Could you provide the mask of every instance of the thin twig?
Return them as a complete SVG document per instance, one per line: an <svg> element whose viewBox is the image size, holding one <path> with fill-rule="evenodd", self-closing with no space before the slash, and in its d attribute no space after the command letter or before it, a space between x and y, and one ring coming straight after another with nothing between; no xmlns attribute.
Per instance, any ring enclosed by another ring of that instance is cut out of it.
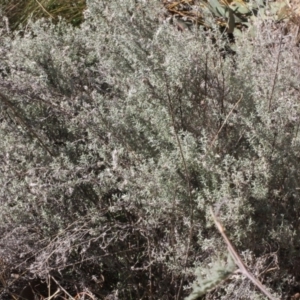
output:
<svg viewBox="0 0 300 300"><path fill-rule="evenodd" d="M225 232L225 230L215 214L212 208L211 209L211 213L214 221L217 228L221 234L224 240L227 245L228 250L234 260L236 264L239 268L241 273L245 276L252 281L252 283L260 289L262 293L266 295L269 299L274 300L278 300L272 296L266 289L258 279L254 277L254 275L247 270L247 268L243 262L241 258L230 241Z"/></svg>
<svg viewBox="0 0 300 300"><path fill-rule="evenodd" d="M38 3L38 4L46 14L47 14L53 19L55 19L54 16L49 13L38 0L35 1Z"/></svg>
<svg viewBox="0 0 300 300"><path fill-rule="evenodd" d="M172 126L173 126L176 139L179 149L180 153L183 163L185 171L185 175L188 188L189 199L190 217L190 228L187 246L186 247L185 265L185 269L186 269L188 260L189 252L190 247L192 238L193 231L193 227L194 211L192 200L192 195L190 179L186 161L183 152L182 146L176 130L175 117L171 98L169 92L170 89L168 83L167 78L165 78L166 85L167 89L167 95L169 107L169 111L171 116L172 122ZM183 285L183 277L182 277L176 298L178 300L180 297L181 292Z"/></svg>
<svg viewBox="0 0 300 300"><path fill-rule="evenodd" d="M224 121L214 138L211 143L209 147L209 151L212 148L215 142L219 135L226 123L230 116L234 110L238 105L242 99L243 98L243 94L240 98L235 104L231 110L226 117Z"/></svg>
<svg viewBox="0 0 300 300"><path fill-rule="evenodd" d="M44 149L47 152L53 157L55 156L45 144L39 136L32 129L27 123L21 115L14 106L12 102L9 100L7 96L0 92L0 98L5 105L10 109L15 117L15 119L20 123L21 127L22 125L27 128L28 131L37 139L40 144Z"/></svg>
<svg viewBox="0 0 300 300"><path fill-rule="evenodd" d="M279 65L281 50L282 41L283 37L281 33L280 43L279 46L279 50L277 58L276 66L273 82L271 91L269 99L269 106L268 108L270 112L271 108L272 100L275 88L276 83L277 81Z"/></svg>
<svg viewBox="0 0 300 300"><path fill-rule="evenodd" d="M51 276L52 279L64 293L70 297L70 299L75 299L61 286L58 282L58 280L57 282L53 276Z"/></svg>

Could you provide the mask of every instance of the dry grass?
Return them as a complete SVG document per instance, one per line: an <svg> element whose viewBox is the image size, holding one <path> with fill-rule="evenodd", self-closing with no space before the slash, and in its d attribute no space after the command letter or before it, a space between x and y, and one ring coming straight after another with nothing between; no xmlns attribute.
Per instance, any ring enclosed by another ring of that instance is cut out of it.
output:
<svg viewBox="0 0 300 300"><path fill-rule="evenodd" d="M35 20L44 17L53 19L53 21L57 21L59 16L65 18L67 21L75 26L79 25L83 20L83 16L82 12L85 10L86 6L85 0L80 0L76 1L68 0L61 1L55 0L32 0L24 1L13 0L9 1L4 1L0 4L0 8L3 14L8 17L11 29L16 29L19 25L24 24L31 18Z"/></svg>

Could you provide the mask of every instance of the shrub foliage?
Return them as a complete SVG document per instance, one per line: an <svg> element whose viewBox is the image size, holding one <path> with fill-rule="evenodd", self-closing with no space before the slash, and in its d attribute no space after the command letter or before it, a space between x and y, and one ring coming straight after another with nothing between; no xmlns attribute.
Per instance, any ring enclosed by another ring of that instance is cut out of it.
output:
<svg viewBox="0 0 300 300"><path fill-rule="evenodd" d="M1 206L0 217L0 257L5 267L1 275L5 282L1 297L20 292L20 287L31 278L51 278L73 297L80 291L88 292L98 299L182 299L191 293L196 269L200 285L206 288L208 279L212 277L218 282L219 270L228 263L225 245L211 218L210 206L216 207L229 236L252 273L277 297L286 297L300 291L299 240L299 169L300 161L299 112L300 67L299 52L293 42L293 37L267 23L257 23L257 34L253 39L247 32L235 42L236 55L225 52L226 38L219 33L196 29L180 32L166 21L159 1L111 1L89 0L84 14L85 20L80 27L74 28L63 21L53 25L44 19L30 24L21 32L7 33L4 26L1 32L0 131ZM237 274L207 292L204 299L254 299L262 296L260 292L241 275ZM18 278L13 280L11 275L16 273Z"/></svg>

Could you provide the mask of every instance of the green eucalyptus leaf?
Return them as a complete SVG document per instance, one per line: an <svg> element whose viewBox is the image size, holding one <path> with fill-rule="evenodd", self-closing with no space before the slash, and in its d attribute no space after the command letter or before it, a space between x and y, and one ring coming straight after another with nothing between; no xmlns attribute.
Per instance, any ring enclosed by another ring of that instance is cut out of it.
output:
<svg viewBox="0 0 300 300"><path fill-rule="evenodd" d="M242 37L243 33L241 30L235 27L234 31L233 32L234 36L237 37Z"/></svg>
<svg viewBox="0 0 300 300"><path fill-rule="evenodd" d="M228 33L233 33L235 26L235 21L233 12L229 7L227 8L226 9L226 16L228 20Z"/></svg>
<svg viewBox="0 0 300 300"><path fill-rule="evenodd" d="M222 4L220 4L218 0L208 0L209 5L210 5L215 16L219 16L224 18L226 17L226 13L225 9Z"/></svg>
<svg viewBox="0 0 300 300"><path fill-rule="evenodd" d="M256 8L265 7L265 0L257 0L252 3L258 7Z"/></svg>
<svg viewBox="0 0 300 300"><path fill-rule="evenodd" d="M250 14L253 12L244 4L236 2L232 2L229 6L235 13L238 13L244 15Z"/></svg>
<svg viewBox="0 0 300 300"><path fill-rule="evenodd" d="M235 21L235 23L241 23L245 22L245 19L242 19L238 16L237 15L233 10L233 14Z"/></svg>

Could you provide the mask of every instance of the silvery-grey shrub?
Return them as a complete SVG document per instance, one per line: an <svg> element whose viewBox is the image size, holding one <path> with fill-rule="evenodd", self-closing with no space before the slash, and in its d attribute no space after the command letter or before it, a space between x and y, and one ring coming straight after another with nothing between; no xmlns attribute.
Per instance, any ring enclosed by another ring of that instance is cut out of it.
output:
<svg viewBox="0 0 300 300"><path fill-rule="evenodd" d="M180 299L190 294L196 268L199 281L211 277L210 266L220 260L220 267L227 260L226 245L213 224L210 212L210 206L219 208L222 222L244 261L255 275L278 297L285 297L297 289L299 253L299 163L300 159L299 136L299 52L290 35L283 36L280 29L275 30L267 24L257 24L259 34L253 38L245 32L245 37L236 41L235 54L227 51L228 40L216 31L210 32L195 28L181 33L166 16L160 1L111 1L89 0L81 28L73 28L62 21L54 26L46 20L31 23L12 34L1 28L0 135L0 202L0 256L19 272L27 271L26 276L44 278L51 273L64 287L71 281L80 290L88 290L100 299L109 295L115 299ZM206 299L257 299L262 296L242 275L233 275L231 279L206 294Z"/></svg>

